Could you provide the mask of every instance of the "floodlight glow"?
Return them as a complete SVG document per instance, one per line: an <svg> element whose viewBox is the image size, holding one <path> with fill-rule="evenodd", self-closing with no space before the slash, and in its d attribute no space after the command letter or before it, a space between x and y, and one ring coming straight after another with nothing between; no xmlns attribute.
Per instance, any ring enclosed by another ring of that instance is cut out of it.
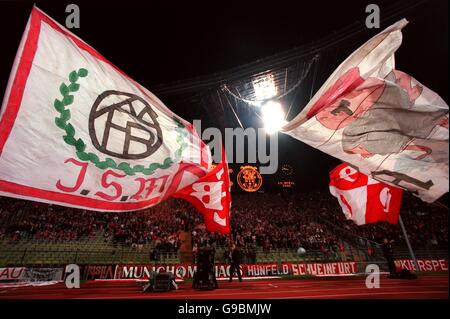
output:
<svg viewBox="0 0 450 319"><path fill-rule="evenodd" d="M271 134L280 130L287 122L285 119L285 114L282 107L280 103L273 101L269 101L264 104L261 108L262 117L265 129L268 134Z"/></svg>
<svg viewBox="0 0 450 319"><path fill-rule="evenodd" d="M255 94L256 100L266 100L271 98L277 95L277 90L276 88L273 74L270 74L263 77L258 78L254 80L253 81L253 86Z"/></svg>

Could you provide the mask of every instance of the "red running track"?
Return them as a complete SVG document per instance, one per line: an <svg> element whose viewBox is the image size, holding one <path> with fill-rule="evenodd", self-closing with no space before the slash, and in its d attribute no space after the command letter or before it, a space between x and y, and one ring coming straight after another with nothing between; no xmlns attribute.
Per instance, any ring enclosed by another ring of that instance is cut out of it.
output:
<svg viewBox="0 0 450 319"><path fill-rule="evenodd" d="M226 282L219 282L219 289L208 291L193 290L189 282L181 283L179 291L142 293L142 282L99 282L91 281L82 283L80 289L68 289L61 283L47 286L33 287L0 288L0 299L114 299L140 299L144 298L153 299L163 298L172 299L297 299L304 298L313 299L317 298L324 299L449 299L449 279L448 275L422 276L414 280L380 278L380 289L366 289L365 284L365 278L309 279L300 279L284 280L280 279L264 280L253 280Z"/></svg>

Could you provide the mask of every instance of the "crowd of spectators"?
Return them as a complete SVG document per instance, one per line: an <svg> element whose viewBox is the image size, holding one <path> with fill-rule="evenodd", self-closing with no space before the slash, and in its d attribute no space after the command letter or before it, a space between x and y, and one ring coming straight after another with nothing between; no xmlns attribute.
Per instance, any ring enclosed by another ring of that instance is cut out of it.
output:
<svg viewBox="0 0 450 319"><path fill-rule="evenodd" d="M140 250L147 243L153 242L160 251L169 252L174 252L178 250L179 244L178 231L184 227L181 211L186 204L175 200L162 203L156 207L151 208L147 210L134 212L109 213L89 211L53 205L2 198L0 208L0 238L6 237L13 241L30 238L39 241L53 242L60 241L70 241L84 239L88 240L94 237L102 236L103 240L107 242L111 241L115 245L127 245L135 247ZM199 220L193 218L192 223Z"/></svg>
<svg viewBox="0 0 450 319"><path fill-rule="evenodd" d="M243 194L234 194L231 213L232 236L210 233L205 230L201 214L197 213L188 203L178 199L172 199L146 210L134 212L110 213L88 211L58 206L0 197L0 238L16 241L26 237L39 241L70 241L102 236L104 242L111 242L115 245L128 245L142 251L144 244L152 243L156 248L152 253L169 252L177 252L180 246L180 231L188 231L192 233L192 244L194 251L203 246L215 247L228 245L231 239L240 246L245 255L251 259L256 256L256 248L260 247L267 252L273 249L297 249L302 246L306 251L311 250L342 252L344 248L342 233L352 237L380 243L386 237L400 243L405 242L399 225L381 223L357 226L351 221L346 220L336 200L328 194L317 192L285 196L265 193ZM411 242L414 247L448 247L448 211L434 205L425 204L418 199L406 194L403 199L401 213Z"/></svg>
<svg viewBox="0 0 450 319"><path fill-rule="evenodd" d="M416 197L404 192L400 212L402 219L411 245L416 248L425 248L429 249L438 248L448 248L448 208L439 202L432 204L425 203ZM406 244L401 227L397 224L392 224L385 222L381 222L357 226L352 220L346 220L345 216L340 210L339 204L334 200L329 201L325 195L314 194L318 212L321 221L325 223L334 225L348 235L378 243L382 243L384 238L392 240L398 245L404 246Z"/></svg>
<svg viewBox="0 0 450 319"><path fill-rule="evenodd" d="M304 212L303 207L297 205L295 198L283 198L282 196L273 194L253 194L251 195L243 194L234 196L233 200L232 223L233 236L236 242L244 246L248 244L253 244L261 247L266 251L283 248L288 249L295 249L302 247L307 250L322 250L333 249L339 244L339 240L333 234L327 225L322 223L318 223L312 215Z"/></svg>

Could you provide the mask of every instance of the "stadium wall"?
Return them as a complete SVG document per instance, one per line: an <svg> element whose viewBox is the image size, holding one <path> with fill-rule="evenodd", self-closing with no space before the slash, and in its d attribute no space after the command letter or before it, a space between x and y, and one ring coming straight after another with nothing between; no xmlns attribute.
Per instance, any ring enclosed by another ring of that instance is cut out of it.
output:
<svg viewBox="0 0 450 319"><path fill-rule="evenodd" d="M368 263L348 262L304 263L285 263L245 264L241 265L242 274L244 278L291 276L295 277L308 276L324 277L329 276L351 276L365 273L365 268ZM196 265L190 264L118 264L114 265L80 265L81 280L147 280L152 272L171 272L179 279L192 279L196 270ZM52 282L64 280L65 274L63 267L49 267L45 268L33 267L8 267L0 269L0 283L10 283L25 282L29 283ZM421 272L448 272L448 259L419 259L418 264ZM230 265L221 263L215 265L216 278L221 279L228 278L230 273ZM409 259L401 259L395 261L398 270L405 269L416 271L413 261Z"/></svg>
<svg viewBox="0 0 450 319"><path fill-rule="evenodd" d="M329 263L278 263L256 264L242 264L241 269L243 277L252 278L252 277L299 276L315 276L319 277L332 276L350 276L365 273L365 268L368 263L346 262L331 262ZM127 265L118 264L116 265L85 265L81 267L81 275L83 280L97 280L95 279L108 280L112 279L119 280L144 280L148 279L150 272L169 272L174 273L177 279L192 279L197 265L187 264L125 264ZM420 271L429 272L448 272L448 260L440 259L442 260L419 260ZM221 279L229 277L229 265L225 264L215 264L215 270L216 278ZM412 270L412 260L397 260L396 263L399 269L405 268Z"/></svg>

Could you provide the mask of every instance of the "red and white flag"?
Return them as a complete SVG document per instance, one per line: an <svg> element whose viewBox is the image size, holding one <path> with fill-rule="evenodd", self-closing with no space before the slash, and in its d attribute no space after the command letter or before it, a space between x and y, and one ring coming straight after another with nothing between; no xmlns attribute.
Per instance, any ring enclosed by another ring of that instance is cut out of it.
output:
<svg viewBox="0 0 450 319"><path fill-rule="evenodd" d="M154 95L129 77L94 49L34 6L24 33L12 70L0 113L0 195L27 199L99 211L132 211L156 205L206 174L210 169L211 153L190 124L172 112Z"/></svg>
<svg viewBox="0 0 450 319"><path fill-rule="evenodd" d="M299 115L283 127L283 131L307 144L350 164L365 174L385 183L408 190L416 194L424 201L433 202L449 190L449 109L447 104L435 93L409 75L395 69L394 54L402 42L402 28L407 24L407 20L401 20L375 36L358 49L343 62L329 78ZM422 60L418 57L418 63L426 64L427 60Z"/></svg>
<svg viewBox="0 0 450 319"><path fill-rule="evenodd" d="M230 234L230 208L231 204L230 185L228 166L223 159L214 169L194 183L190 185L173 195L176 198L182 198L191 203L203 216L206 229L211 232L216 232L226 234Z"/></svg>
<svg viewBox="0 0 450 319"><path fill-rule="evenodd" d="M347 219L352 220L359 225L384 221L397 225L403 190L392 186L381 183L361 173L347 164L341 164L330 172L330 183L329 185L331 194L336 197Z"/></svg>

